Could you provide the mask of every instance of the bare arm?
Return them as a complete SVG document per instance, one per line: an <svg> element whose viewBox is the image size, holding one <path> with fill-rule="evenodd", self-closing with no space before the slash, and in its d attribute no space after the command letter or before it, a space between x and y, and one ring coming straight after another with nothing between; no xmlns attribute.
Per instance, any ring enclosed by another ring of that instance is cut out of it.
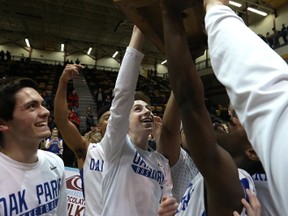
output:
<svg viewBox="0 0 288 216"><path fill-rule="evenodd" d="M167 103L165 111L163 116L162 127L160 135L160 140L158 144L157 145L157 151L166 157L169 161L169 165L171 166L175 165L179 158L180 152L180 146L181 142L180 137L180 116L176 102L172 91L169 98L169 99Z"/></svg>
<svg viewBox="0 0 288 216"><path fill-rule="evenodd" d="M184 27L182 22L181 11L179 8L179 3L172 0L165 0L162 13L163 17L164 35L169 75L172 89L174 93L180 112L184 130L192 158L205 180L207 190L206 209L210 215L216 214L219 215L227 215L232 214L233 210L242 208L239 200L245 195L239 180L237 167L229 154L216 144L216 140L209 115L206 109L204 98L204 91L202 82L195 68L194 62L190 53ZM196 135L192 135L191 131Z"/></svg>
<svg viewBox="0 0 288 216"><path fill-rule="evenodd" d="M88 141L82 137L79 131L73 123L68 120L68 115L69 113L67 101L67 85L69 80L73 78L73 76L78 75L81 66L68 64L65 68L59 80L58 88L55 96L54 107L54 112L55 122L58 128L61 133L63 139L67 145L75 154L77 158L78 166L81 169L83 165L86 155L88 145Z"/></svg>

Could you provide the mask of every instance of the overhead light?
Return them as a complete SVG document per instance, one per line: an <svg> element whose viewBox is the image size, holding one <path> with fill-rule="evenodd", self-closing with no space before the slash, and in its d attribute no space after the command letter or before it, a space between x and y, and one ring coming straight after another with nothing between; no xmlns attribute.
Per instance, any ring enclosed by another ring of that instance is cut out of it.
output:
<svg viewBox="0 0 288 216"><path fill-rule="evenodd" d="M28 38L25 39L26 46L30 48L30 44Z"/></svg>
<svg viewBox="0 0 288 216"><path fill-rule="evenodd" d="M91 55L90 54L92 50L92 47L90 47L87 52L87 55Z"/></svg>
<svg viewBox="0 0 288 216"><path fill-rule="evenodd" d="M230 0L229 3L229 4L234 6L237 7L242 7L242 4L237 2L232 1Z"/></svg>
<svg viewBox="0 0 288 216"><path fill-rule="evenodd" d="M61 52L64 52L64 44L62 42L61 47Z"/></svg>
<svg viewBox="0 0 288 216"><path fill-rule="evenodd" d="M267 13L259 10L251 7L247 7L247 10L254 13L264 16L267 16Z"/></svg>
<svg viewBox="0 0 288 216"><path fill-rule="evenodd" d="M117 51L113 54L112 58L115 58L117 56L119 52Z"/></svg>
<svg viewBox="0 0 288 216"><path fill-rule="evenodd" d="M162 65L166 63L167 61L168 60L163 60L165 61L161 62Z"/></svg>

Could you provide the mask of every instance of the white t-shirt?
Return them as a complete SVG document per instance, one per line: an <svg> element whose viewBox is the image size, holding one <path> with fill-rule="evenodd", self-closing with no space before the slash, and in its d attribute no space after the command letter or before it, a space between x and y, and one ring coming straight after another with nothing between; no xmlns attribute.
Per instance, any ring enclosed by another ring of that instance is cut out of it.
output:
<svg viewBox="0 0 288 216"><path fill-rule="evenodd" d="M272 216L277 215L277 210L274 204L274 202L271 196L268 185L268 181L267 177L265 173L257 173L253 175L252 176L252 177L254 181L257 192L257 196L259 201L260 201L261 207L261 216Z"/></svg>
<svg viewBox="0 0 288 216"><path fill-rule="evenodd" d="M67 215L67 201L66 182L63 161L56 155L46 151L38 150L38 162L31 164L27 164L12 160L12 159L0 152L0 168L1 172L0 179L0 216L21 215L37 215L54 216Z"/></svg>
<svg viewBox="0 0 288 216"><path fill-rule="evenodd" d="M206 31L208 35L208 44L212 67L217 78L226 88L230 101L234 108L241 123L245 129L249 140L261 161L267 176L269 189L276 208L278 212L274 215L288 215L288 207L287 202L288 198L287 181L288 176L287 172L288 162L287 152L288 126L288 67L286 62L259 37L246 26L241 18L236 15L228 6L220 5L212 8L206 14L205 21Z"/></svg>
<svg viewBox="0 0 288 216"><path fill-rule="evenodd" d="M114 98L110 109L111 113L104 137L97 145L89 147L83 169L85 191L86 213L87 216L108 215L129 216L156 216L162 194L170 194L172 186L169 165L167 160L163 156L156 152L144 151L133 144L127 134L128 130L130 113L134 100L134 92L136 88L139 68L143 54L133 48L128 47L124 56L116 82L114 92Z"/></svg>
<svg viewBox="0 0 288 216"><path fill-rule="evenodd" d="M176 216L201 216L206 215L205 210L204 189L204 179L200 172L198 173L196 177L192 180L181 201L178 207L177 211ZM256 192L253 180L251 176L245 171L241 169L238 169L239 177L239 179L242 185L244 193L246 194L246 193L245 189L249 189L255 194ZM243 209L241 216L247 215L245 213L245 209L243 208Z"/></svg>
<svg viewBox="0 0 288 216"><path fill-rule="evenodd" d="M173 196L177 201L178 202L180 202L184 194L192 180L199 172L198 168L197 168L189 154L184 150L181 147L179 159L175 165L171 167L171 176L173 184L172 192Z"/></svg>

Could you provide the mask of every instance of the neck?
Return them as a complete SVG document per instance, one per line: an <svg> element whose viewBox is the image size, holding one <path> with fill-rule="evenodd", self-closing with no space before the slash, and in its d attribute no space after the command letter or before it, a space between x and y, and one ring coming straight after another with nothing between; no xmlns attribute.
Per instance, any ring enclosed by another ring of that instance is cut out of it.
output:
<svg viewBox="0 0 288 216"><path fill-rule="evenodd" d="M37 162L38 159L37 154L37 150L39 149L34 149L16 146L14 146L10 148L2 146L0 149L0 153L1 152L10 158L14 160L22 163L26 163L31 164Z"/></svg>
<svg viewBox="0 0 288 216"><path fill-rule="evenodd" d="M135 134L129 134L131 141L132 139L133 144L140 148L144 150L147 150L148 148L148 136L139 136Z"/></svg>

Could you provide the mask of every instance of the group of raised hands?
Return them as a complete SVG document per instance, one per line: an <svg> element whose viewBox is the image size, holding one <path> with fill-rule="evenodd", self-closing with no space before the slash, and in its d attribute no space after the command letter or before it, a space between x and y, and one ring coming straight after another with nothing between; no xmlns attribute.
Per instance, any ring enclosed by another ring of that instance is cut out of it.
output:
<svg viewBox="0 0 288 216"><path fill-rule="evenodd" d="M183 9L187 8L193 5L194 3L193 1L189 0L162 0L162 11L163 13L167 13L170 15L172 14L176 16L180 15L179 11L183 11ZM249 202L243 198L241 201L242 204L246 210L246 214L249 216L260 216L261 210L261 206L259 201L256 195L252 193L249 189L245 189L248 196ZM168 196L164 196L161 201L160 207L158 211L159 216L172 216L176 214L177 213L178 203L175 198ZM227 0L203 0L203 5L204 9L206 12L215 6L222 5L228 5L229 1ZM230 213L234 215L235 216L239 216L242 214L234 210L233 214L232 212Z"/></svg>

